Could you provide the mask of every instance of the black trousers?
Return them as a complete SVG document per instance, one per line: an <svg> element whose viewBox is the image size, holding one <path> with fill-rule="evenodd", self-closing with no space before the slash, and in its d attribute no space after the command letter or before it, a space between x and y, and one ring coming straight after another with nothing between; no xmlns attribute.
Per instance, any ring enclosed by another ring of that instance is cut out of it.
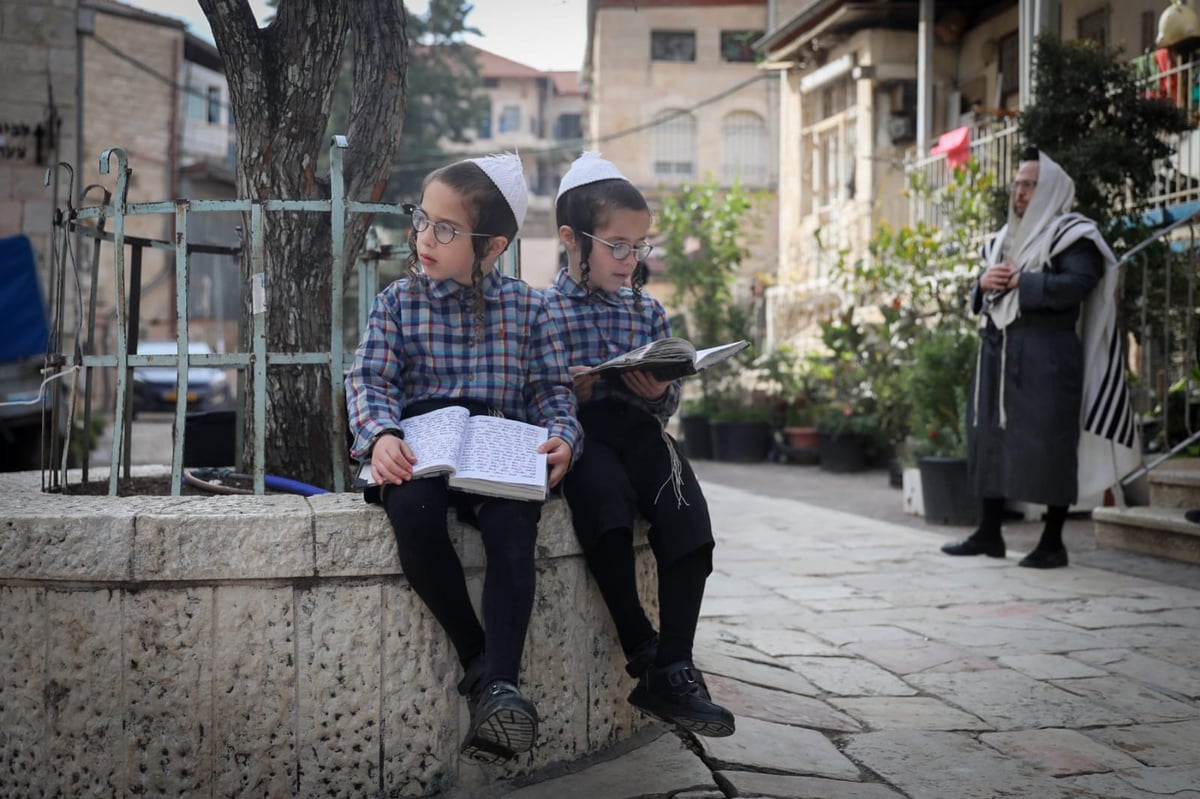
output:
<svg viewBox="0 0 1200 799"><path fill-rule="evenodd" d="M642 410L616 399L586 404L578 413L586 435L582 454L564 480L563 489L587 563L614 620L623 648L627 655L656 633L643 610L637 591L631 530L639 513L650 522L649 540L658 564L660 607L659 665L691 658L691 650L706 578L711 573L713 538L707 505L695 474L685 458L679 457L683 501L678 500L670 481L674 443L664 438L660 422Z"/></svg>
<svg viewBox="0 0 1200 799"><path fill-rule="evenodd" d="M486 497L449 490L445 479L433 476L386 487L381 499L395 533L401 566L410 584L447 633L463 666L478 654L485 653L484 686L494 680L518 681L521 658L533 606L535 587L535 544L542 503ZM463 567L448 535L447 512L451 507L480 530L486 555L481 624L470 601Z"/></svg>

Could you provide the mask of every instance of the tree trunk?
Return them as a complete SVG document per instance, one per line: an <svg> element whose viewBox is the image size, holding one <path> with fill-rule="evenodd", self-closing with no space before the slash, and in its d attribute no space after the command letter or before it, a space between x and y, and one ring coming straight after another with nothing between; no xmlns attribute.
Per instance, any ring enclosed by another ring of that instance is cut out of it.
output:
<svg viewBox="0 0 1200 799"><path fill-rule="evenodd" d="M238 131L238 196L253 199L329 199L329 177L315 174L320 154L331 145L325 135L345 42L349 39L354 45L354 89L344 162L347 200L374 201L381 199L403 124L406 99L407 44L406 17L402 0L280 0L276 20L260 30L246 0L199 0L223 59ZM329 352L331 342L331 227L329 214L268 212L263 214L267 352ZM327 366L270 366L267 372L266 471L332 488L334 448L345 448L344 402L332 403ZM348 274L351 270L371 219L358 213L347 218L343 253ZM251 265L248 245L242 259L243 299L243 351L251 351ZM246 465L250 466L252 371L246 370Z"/></svg>

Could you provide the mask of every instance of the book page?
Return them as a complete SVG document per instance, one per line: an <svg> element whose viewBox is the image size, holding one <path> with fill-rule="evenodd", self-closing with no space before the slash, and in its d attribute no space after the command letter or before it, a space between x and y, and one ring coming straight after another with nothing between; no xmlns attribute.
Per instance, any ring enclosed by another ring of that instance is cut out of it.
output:
<svg viewBox="0 0 1200 799"><path fill-rule="evenodd" d="M690 362L695 354L694 348L685 340L675 337L668 337L647 344L604 362L585 373L590 374L613 370L625 370L649 367L655 365Z"/></svg>
<svg viewBox="0 0 1200 799"><path fill-rule="evenodd" d="M460 406L451 406L405 419L401 423L406 441L418 460L413 469L414 478L430 474L456 471L458 451L464 438L469 410Z"/></svg>
<svg viewBox="0 0 1200 799"><path fill-rule="evenodd" d="M547 479L546 455L535 452L537 448L548 439L548 431L542 427L499 417L478 415L470 418L469 429L459 454L456 475L457 479L481 480L544 487Z"/></svg>
<svg viewBox="0 0 1200 799"><path fill-rule="evenodd" d="M701 350L696 353L695 364L698 371L715 364L725 360L749 346L749 342L740 339L740 341Z"/></svg>

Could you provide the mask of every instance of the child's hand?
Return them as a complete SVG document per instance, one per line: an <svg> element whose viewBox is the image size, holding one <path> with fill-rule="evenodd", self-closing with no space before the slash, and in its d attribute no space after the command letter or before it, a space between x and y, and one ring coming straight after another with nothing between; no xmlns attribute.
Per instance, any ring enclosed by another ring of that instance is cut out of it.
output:
<svg viewBox="0 0 1200 799"><path fill-rule="evenodd" d="M570 467L572 454L572 449L564 440L558 437L551 437L538 448L537 452L547 454L547 463L550 468L549 475L549 486L554 487L561 481Z"/></svg>
<svg viewBox="0 0 1200 799"><path fill-rule="evenodd" d="M574 389L580 403L586 402L591 399L593 385L599 376L594 374L582 374L590 367L582 366L573 366L568 368L568 372L572 376L574 383Z"/></svg>
<svg viewBox="0 0 1200 799"><path fill-rule="evenodd" d="M636 395L648 401L658 401L664 396L672 381L660 381L649 372L644 370L633 370L622 373L621 377L627 389Z"/></svg>
<svg viewBox="0 0 1200 799"><path fill-rule="evenodd" d="M371 465L373 479L380 484L402 483L412 478L413 466L416 462L416 458L408 444L401 438L391 435L383 435L376 441L372 450Z"/></svg>

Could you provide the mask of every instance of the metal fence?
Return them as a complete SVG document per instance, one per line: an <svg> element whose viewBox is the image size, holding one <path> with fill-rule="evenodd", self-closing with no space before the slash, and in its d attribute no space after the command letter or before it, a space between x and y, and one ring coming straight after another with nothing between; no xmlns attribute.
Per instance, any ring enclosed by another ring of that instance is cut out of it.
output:
<svg viewBox="0 0 1200 799"><path fill-rule="evenodd" d="M369 233L367 245L356 261L357 304L346 302L347 270L343 255L345 223L350 214L404 215L400 204L359 202L345 197L343 167L344 136L334 136L330 148L330 200L188 200L134 203L127 202L131 170L126 152L118 147L105 150L98 163L101 176L110 174L115 161L115 188L98 205L74 208L74 170L63 162L47 171L46 185L56 182L59 168L71 176L66 207L55 210L50 262L52 343L45 369L47 380L69 379L70 392L53 392L50 432L55 438L74 435L77 407L81 404L84 431L98 413L93 380L85 379L90 369L116 369L108 493L117 496L120 477L130 477L133 369L146 366L173 367L177 372L170 494L181 494L189 370L202 367L234 369L252 376L250 396L239 402L239 434L244 427L242 413L250 413L250 439L239 451L248 452L254 493L265 493L267 370L273 366L316 365L328 370L334 423L328 446L337 491L344 491L348 454L345 446L343 378L379 287L380 264L405 257L405 247L379 246ZM330 344L330 351L274 352L267 348L266 315L271 312L271 284L265 272L264 221L271 213L327 213L331 222L331 301L328 309ZM189 354L189 272L192 256L199 253L249 258L248 282L241 289L250 294L250 315L240 321L248 332L249 352ZM141 309L141 265L145 249L166 250L174 256L176 353L138 355L136 347ZM240 247L216 247L189 242L189 219L198 214L239 212L249 221ZM97 340L98 271L105 241L111 245L115 342L113 353L95 352L105 343ZM169 241L127 235L126 222L133 216L173 214L175 234ZM57 440L42 452L63 452L54 464L43 461L43 488L53 491L67 487L68 447L57 447ZM91 282L85 307L73 240L91 239ZM498 267L507 274L519 275L518 247L510 247ZM74 271L77 300L73 323L66 305L67 278ZM88 481L88 465L85 453L82 480Z"/></svg>

